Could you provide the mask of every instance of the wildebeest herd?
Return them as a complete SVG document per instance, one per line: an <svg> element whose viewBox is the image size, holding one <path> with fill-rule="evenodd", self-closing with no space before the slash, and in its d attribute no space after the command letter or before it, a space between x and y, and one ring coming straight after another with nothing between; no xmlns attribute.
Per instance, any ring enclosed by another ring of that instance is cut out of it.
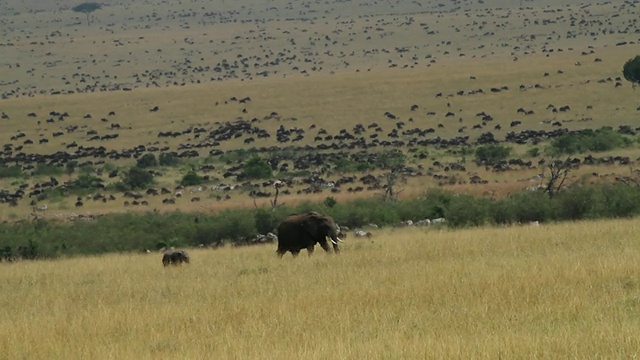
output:
<svg viewBox="0 0 640 360"><path fill-rule="evenodd" d="M133 5L129 2L115 1L90 14L92 26L85 25L84 14L73 12L68 5L30 1L10 2L1 11L2 30L3 64L13 76L2 77L0 96L7 98L45 94L55 95L111 91L130 91L137 88L149 88L284 76L307 76L379 69L407 69L429 65L448 58L485 57L505 49L513 60L541 51L557 52L563 43L587 39L595 48L615 38L615 43L628 42L639 29L634 14L635 2L624 2L617 6L593 0L573 1L554 1L458 0L449 2L404 0L361 3L312 1L299 4L278 1L266 3L244 0L229 2L192 1L188 5L155 0ZM68 48L91 57L67 56L69 51L56 51ZM166 34L160 39L154 35L160 31ZM127 71L133 63L135 71ZM592 49L584 49L587 56Z"/></svg>
<svg viewBox="0 0 640 360"><path fill-rule="evenodd" d="M633 3L613 4L584 0L580 5L570 1L510 2L500 0L437 2L405 1L351 4L313 1L303 6L276 2L269 5L241 0L230 4L193 3L189 8L152 0L132 9L128 2L115 2L92 14L91 27L84 23L83 15L53 4L11 3L0 14L4 67L0 68L4 143L0 163L26 175L0 184L0 202L13 209L27 208L37 215L101 209L170 209L203 205L208 198L220 202L274 197L274 183L284 184L278 195L339 194L377 193L385 191L385 157L399 151L409 159L401 171L404 177L433 185L485 185L494 182L491 175L511 171L523 171L522 181L537 175L544 160L519 154L498 162L473 164L465 159L470 149L479 145L536 146L561 136L577 134L616 118L615 132L634 136L640 129L632 120L637 107L623 102L625 88L615 61L632 49L639 31ZM386 88L382 97L358 98L338 103L336 94L349 94L341 83L350 75L433 76L446 71L466 74L449 87L446 77L429 78L430 88L422 85L392 96ZM127 176L125 168L147 155L167 156L190 164L206 184L192 187L176 185L168 169L149 168L157 184L130 191L113 191L113 185ZM323 79L317 74L336 79L327 93L307 93L274 105L276 99L251 90L266 81L295 78ZM58 175L36 176L46 166L66 170L91 169L98 180L90 194L74 197L72 203L52 205L46 195L55 192L64 193L77 184ZM543 61L554 68L519 80L492 76L468 65L497 59L530 68L530 61ZM252 85L230 93L195 100L208 105L202 108L155 99L164 89L181 88L180 92L166 93L175 98L214 89L199 85L244 82ZM238 149L265 158L278 180L256 181L246 176ZM573 165L634 165L637 160L627 154L618 156L586 154L572 156ZM597 104L598 99L569 97L565 93L615 92L616 102ZM85 93L109 93L121 102L90 101ZM304 109L309 102L321 104L321 111L311 113ZM181 30L161 38L152 35L160 29ZM361 172L355 164L373 165ZM73 50L91 57L75 56ZM49 205L47 212L36 209Z"/></svg>

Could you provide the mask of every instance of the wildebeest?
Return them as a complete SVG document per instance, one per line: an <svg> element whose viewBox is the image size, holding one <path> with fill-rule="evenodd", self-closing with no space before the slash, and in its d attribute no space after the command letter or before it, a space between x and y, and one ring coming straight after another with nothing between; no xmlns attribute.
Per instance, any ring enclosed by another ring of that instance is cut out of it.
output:
<svg viewBox="0 0 640 360"><path fill-rule="evenodd" d="M179 265L184 262L189 264L190 260L189 255L183 250L169 250L164 253L162 258L162 262L164 266L173 265Z"/></svg>
<svg viewBox="0 0 640 360"><path fill-rule="evenodd" d="M361 237L359 238L365 237L370 238L372 237L372 233L371 232L367 232L362 230L358 230L354 232L354 236L357 237Z"/></svg>

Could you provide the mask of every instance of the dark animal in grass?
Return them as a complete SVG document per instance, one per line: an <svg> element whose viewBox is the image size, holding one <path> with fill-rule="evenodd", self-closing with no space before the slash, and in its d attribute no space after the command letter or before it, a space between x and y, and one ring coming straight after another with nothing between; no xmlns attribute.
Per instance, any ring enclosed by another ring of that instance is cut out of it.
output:
<svg viewBox="0 0 640 360"><path fill-rule="evenodd" d="M306 213L289 215L281 222L278 228L278 239L277 256L282 257L286 252L290 251L295 258L302 249L307 249L309 257L313 252L315 246L318 242L327 254L331 250L328 243L327 238L329 238L333 246L334 252L338 253L339 249L338 242L342 241L339 237L339 229L335 222L330 216L326 216L314 211Z"/></svg>
<svg viewBox="0 0 640 360"><path fill-rule="evenodd" d="M185 251L181 250L169 250L164 253L162 258L162 262L164 266L173 265L179 265L183 263L189 263L190 261L189 255Z"/></svg>

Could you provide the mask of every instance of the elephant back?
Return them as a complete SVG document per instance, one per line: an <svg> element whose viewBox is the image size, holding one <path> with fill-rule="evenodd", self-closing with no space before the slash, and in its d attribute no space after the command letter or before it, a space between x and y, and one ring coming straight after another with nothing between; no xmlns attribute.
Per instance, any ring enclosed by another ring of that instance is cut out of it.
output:
<svg viewBox="0 0 640 360"><path fill-rule="evenodd" d="M188 263L190 262L190 258L187 252L183 250L169 250L164 253L162 258L162 262L165 267L171 264L176 265L180 264L184 262Z"/></svg>

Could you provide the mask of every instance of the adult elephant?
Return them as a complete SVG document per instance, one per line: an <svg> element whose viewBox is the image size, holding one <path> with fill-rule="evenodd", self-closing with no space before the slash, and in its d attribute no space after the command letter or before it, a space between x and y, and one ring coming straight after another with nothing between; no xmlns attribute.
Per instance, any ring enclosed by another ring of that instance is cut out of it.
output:
<svg viewBox="0 0 640 360"><path fill-rule="evenodd" d="M168 250L163 255L162 262L164 266L172 265L178 265L184 262L189 264L190 259L188 253L182 250Z"/></svg>
<svg viewBox="0 0 640 360"><path fill-rule="evenodd" d="M280 258L289 250L295 258L301 250L306 248L310 257L313 252L315 245L318 242L326 252L330 252L330 248L326 239L329 238L333 246L334 252L338 253L339 249L338 242L343 241L338 237L339 230L338 226L330 216L325 216L317 212L313 211L307 213L290 215L281 222L278 228L278 242L277 253Z"/></svg>

